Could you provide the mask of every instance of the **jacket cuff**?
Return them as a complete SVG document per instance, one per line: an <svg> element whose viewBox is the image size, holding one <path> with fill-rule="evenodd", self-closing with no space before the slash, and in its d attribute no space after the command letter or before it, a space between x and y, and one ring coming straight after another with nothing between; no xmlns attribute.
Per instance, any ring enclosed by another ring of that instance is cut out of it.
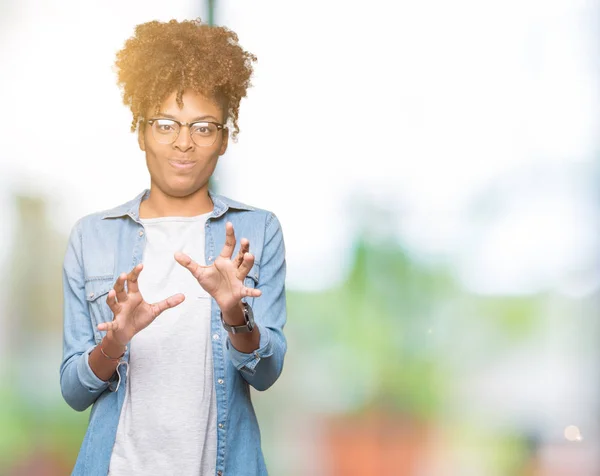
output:
<svg viewBox="0 0 600 476"><path fill-rule="evenodd" d="M97 377L92 370L89 364L89 355L95 347L94 345L82 354L77 364L77 374L80 382L88 391L95 392L103 389L108 386L108 382L106 382Z"/></svg>
<svg viewBox="0 0 600 476"><path fill-rule="evenodd" d="M257 366L262 358L270 357L273 353L273 350L270 335L270 331L266 328L257 323L256 324L256 328L260 333L259 348L251 353L246 353L238 351L232 344L228 334L226 345L231 361L238 370L243 370L251 374L254 374Z"/></svg>

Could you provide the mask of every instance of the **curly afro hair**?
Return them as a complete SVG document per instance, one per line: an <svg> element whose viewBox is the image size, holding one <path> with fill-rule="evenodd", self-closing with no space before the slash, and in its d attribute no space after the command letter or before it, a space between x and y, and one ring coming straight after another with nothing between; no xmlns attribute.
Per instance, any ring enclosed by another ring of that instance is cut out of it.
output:
<svg viewBox="0 0 600 476"><path fill-rule="evenodd" d="M240 47L236 33L226 28L207 25L199 20L183 21L172 20L168 22L151 21L136 26L134 36L128 39L123 47L117 54L115 65L118 79L118 85L122 88L124 104L130 107L133 117L131 129L133 133L148 110L154 106L156 112L167 97L176 91L178 105L183 108L182 95L186 89L216 99L223 106L227 121L233 125L232 137L234 141L239 131L238 123L239 103L246 95L253 69L252 64L257 58Z"/></svg>

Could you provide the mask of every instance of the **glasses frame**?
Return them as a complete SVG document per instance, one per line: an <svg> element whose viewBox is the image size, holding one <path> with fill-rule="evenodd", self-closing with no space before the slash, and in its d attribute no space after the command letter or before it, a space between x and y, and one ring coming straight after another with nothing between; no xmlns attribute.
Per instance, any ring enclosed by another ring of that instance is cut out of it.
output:
<svg viewBox="0 0 600 476"><path fill-rule="evenodd" d="M152 127L153 123L160 120L166 120L171 121L179 125L179 130L176 135L174 139L170 142L162 142L158 140L154 134L154 130L152 128L152 134L154 138L158 143L165 144L172 144L176 142L183 127L187 127L190 139L196 146L201 147L208 147L212 146L216 142L217 134L213 143L206 145L201 145L196 143L192 135L191 131L193 124L212 124L216 126L218 131L227 130L228 128L223 124L213 121L209 121L203 120L199 121L187 122L183 122L170 118L160 117L149 119L144 121Z"/></svg>

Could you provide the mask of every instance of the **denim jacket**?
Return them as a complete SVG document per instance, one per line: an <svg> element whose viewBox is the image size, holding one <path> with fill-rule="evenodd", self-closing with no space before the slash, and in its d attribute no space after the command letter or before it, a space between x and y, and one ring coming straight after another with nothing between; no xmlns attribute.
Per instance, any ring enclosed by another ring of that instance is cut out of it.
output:
<svg viewBox="0 0 600 476"><path fill-rule="evenodd" d="M251 353L242 353L234 348L221 324L219 308L213 298L211 308L211 328L217 408L217 449L216 476L267 475L260 443L260 432L250 396L249 385L260 391L268 389L281 374L287 346L283 331L286 318L285 277L286 271L284 242L280 223L273 213L245 205L209 192L215 208L206 223L205 256L207 264L213 263L224 245L226 221L232 221L238 242L234 253L238 253L240 237L248 237L255 262L244 282L245 286L258 288L263 292L259 298L246 298L254 311L255 321L260 333L259 349ZM63 359L60 368L60 380L63 397L72 408L81 412L93 404L87 430L72 474L78 476L103 476L107 474L125 394L127 373L124 365L119 365L115 374L107 383L94 374L88 363L89 354L106 333L97 330L97 325L114 317L105 299L120 273L129 271L142 261L145 243L145 232L139 218L140 203L150 195L147 189L133 200L111 210L90 215L78 220L71 233L63 267L64 319ZM128 362L129 350L122 359Z"/></svg>

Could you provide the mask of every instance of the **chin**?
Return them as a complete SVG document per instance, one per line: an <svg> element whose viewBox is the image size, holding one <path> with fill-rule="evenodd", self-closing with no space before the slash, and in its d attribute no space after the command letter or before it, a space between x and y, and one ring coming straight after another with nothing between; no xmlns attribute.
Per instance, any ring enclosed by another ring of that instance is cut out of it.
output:
<svg viewBox="0 0 600 476"><path fill-rule="evenodd" d="M194 194L200 190L204 186L201 184L179 183L167 183L165 188L161 187L164 193L170 196L178 198L182 198L187 197Z"/></svg>

